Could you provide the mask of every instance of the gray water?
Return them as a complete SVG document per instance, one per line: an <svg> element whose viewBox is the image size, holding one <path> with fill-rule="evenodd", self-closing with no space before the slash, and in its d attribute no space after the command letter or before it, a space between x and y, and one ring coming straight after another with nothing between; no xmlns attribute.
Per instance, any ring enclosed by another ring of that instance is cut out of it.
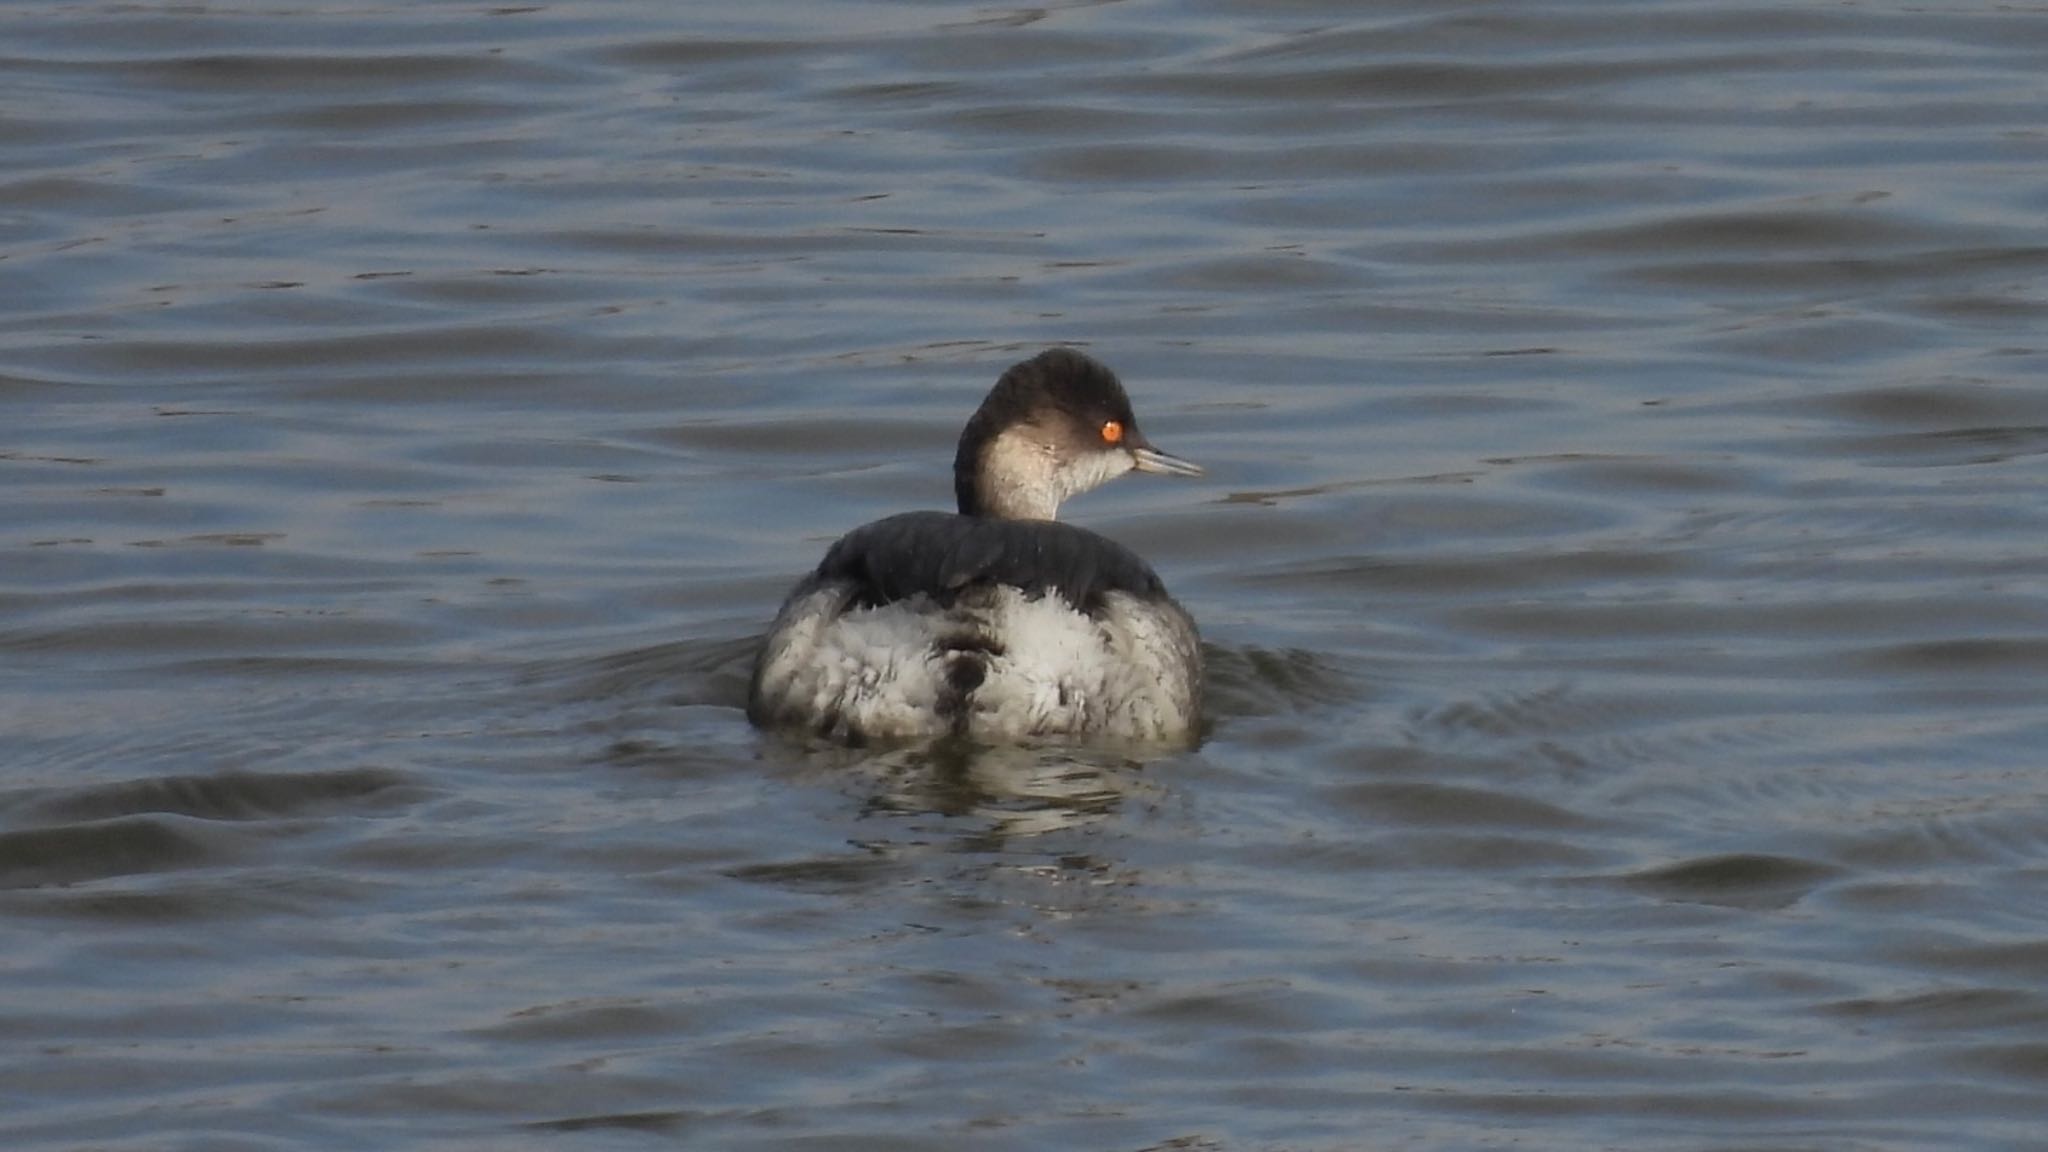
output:
<svg viewBox="0 0 2048 1152"><path fill-rule="evenodd" d="M10 1149L1596 1149L1781 1152L2048 1147L2048 62L2048 11L2013 5L1148 0L1031 9L956 3L377 5L9 5L0 14L0 1145ZM1215 709L1200 749L1150 761L1093 751L823 754L760 736L740 712L752 645L787 587L842 530L897 509L947 505L952 438L1000 369L1050 343L1079 344L1121 372L1153 440L1210 468L1200 481L1121 480L1068 512L1146 554L1205 629Z"/></svg>

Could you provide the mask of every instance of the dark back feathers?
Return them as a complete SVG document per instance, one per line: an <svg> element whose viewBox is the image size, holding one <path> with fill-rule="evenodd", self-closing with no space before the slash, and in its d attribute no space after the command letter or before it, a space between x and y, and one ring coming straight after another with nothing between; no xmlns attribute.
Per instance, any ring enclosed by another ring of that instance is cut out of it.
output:
<svg viewBox="0 0 2048 1152"><path fill-rule="evenodd" d="M973 588L1008 584L1032 593L1055 591L1079 610L1093 615L1109 592L1124 592L1144 600L1165 597L1164 585L1146 562L1126 547L1086 529L1054 521L999 520L931 511L898 514L853 530L832 546L807 585L844 581L853 584L855 602L874 607L923 594L946 606Z"/></svg>

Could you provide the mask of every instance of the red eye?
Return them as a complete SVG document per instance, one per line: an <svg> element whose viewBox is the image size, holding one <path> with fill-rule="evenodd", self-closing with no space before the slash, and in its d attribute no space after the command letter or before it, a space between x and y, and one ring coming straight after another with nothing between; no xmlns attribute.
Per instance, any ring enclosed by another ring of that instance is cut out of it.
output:
<svg viewBox="0 0 2048 1152"><path fill-rule="evenodd" d="M1115 444L1120 443L1124 435L1124 426L1117 420L1107 420L1101 427L1100 434L1103 441L1107 444Z"/></svg>

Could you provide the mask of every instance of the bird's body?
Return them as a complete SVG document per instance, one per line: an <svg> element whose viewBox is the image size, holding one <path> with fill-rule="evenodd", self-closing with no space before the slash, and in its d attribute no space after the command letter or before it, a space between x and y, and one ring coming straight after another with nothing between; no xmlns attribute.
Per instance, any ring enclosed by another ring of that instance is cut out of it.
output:
<svg viewBox="0 0 2048 1152"><path fill-rule="evenodd" d="M1194 740L1200 723L1202 661L1198 630L1142 558L1105 536L1051 519L1061 500L1133 469L1189 475L1200 469L1151 448L1140 435L1121 387L1109 370L1078 352L1056 348L1007 371L962 434L955 469L959 513L909 512L864 525L842 537L787 598L760 652L750 690L749 715L762 726L797 728L846 743L958 736L992 742L1047 738L1182 743Z"/></svg>

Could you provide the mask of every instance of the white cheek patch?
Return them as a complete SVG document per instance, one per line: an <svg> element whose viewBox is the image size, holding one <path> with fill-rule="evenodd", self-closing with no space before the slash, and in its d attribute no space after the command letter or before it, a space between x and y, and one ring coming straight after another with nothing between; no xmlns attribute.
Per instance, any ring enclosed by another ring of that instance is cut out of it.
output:
<svg viewBox="0 0 2048 1152"><path fill-rule="evenodd" d="M1061 488L1061 500L1086 492L1133 470L1134 463L1128 453L1113 450L1090 453L1080 459L1071 462L1057 475Z"/></svg>
<svg viewBox="0 0 2048 1152"><path fill-rule="evenodd" d="M1045 432L1031 425L1006 430L992 440L982 454L977 486L990 512L1001 518L1055 520L1060 504L1070 497L1086 492L1132 470L1135 464L1127 451L1082 448L1064 460Z"/></svg>

